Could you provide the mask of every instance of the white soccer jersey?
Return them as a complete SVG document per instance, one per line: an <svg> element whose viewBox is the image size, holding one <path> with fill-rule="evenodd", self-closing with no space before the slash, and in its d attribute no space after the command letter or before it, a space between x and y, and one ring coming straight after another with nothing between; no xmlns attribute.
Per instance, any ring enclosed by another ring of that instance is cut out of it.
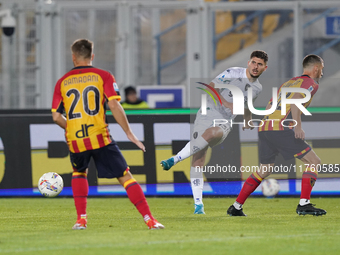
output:
<svg viewBox="0 0 340 255"><path fill-rule="evenodd" d="M248 99L248 93L247 91L250 86L252 89L252 97L253 103L263 89L257 78L254 82L250 82L246 75L246 68L237 67L233 67L226 70L220 74L214 79L212 81L215 85L220 84L224 84L233 85L241 89L243 93L245 101L244 108L249 108L247 103ZM237 115L233 115L230 109L220 105L219 103L215 104L212 98L208 97L207 104L207 116L211 115L211 119L219 116L225 119L234 119ZM228 102L233 102L233 97L232 93L229 89L225 88L220 88L219 91L220 95Z"/></svg>

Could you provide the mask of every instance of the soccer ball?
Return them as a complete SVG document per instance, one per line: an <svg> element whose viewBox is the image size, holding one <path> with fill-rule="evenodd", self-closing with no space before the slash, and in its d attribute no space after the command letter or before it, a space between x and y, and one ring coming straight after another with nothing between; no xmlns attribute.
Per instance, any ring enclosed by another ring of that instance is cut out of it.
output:
<svg viewBox="0 0 340 255"><path fill-rule="evenodd" d="M267 179L262 182L262 191L264 196L268 197L272 197L276 195L277 195L280 190L280 188L279 184L276 179Z"/></svg>
<svg viewBox="0 0 340 255"><path fill-rule="evenodd" d="M56 197L62 191L63 187L63 180L61 176L56 173L52 172L50 172L42 175L40 179L39 178L38 188L41 194L45 196L46 197Z"/></svg>

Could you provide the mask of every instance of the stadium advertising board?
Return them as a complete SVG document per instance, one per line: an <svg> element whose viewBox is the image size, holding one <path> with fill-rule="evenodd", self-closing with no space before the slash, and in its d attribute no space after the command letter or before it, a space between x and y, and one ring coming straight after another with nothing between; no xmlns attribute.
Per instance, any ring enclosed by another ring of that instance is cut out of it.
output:
<svg viewBox="0 0 340 255"><path fill-rule="evenodd" d="M67 144L65 143L63 130L53 123L49 111L0 111L0 196L41 196L36 187L40 176L46 172L58 172L63 178L66 186L60 195L71 195L71 179L72 169L69 161ZM114 121L113 117L108 116L109 125L111 133L121 149L136 179L141 183L146 195L191 195L190 178L190 159L185 160L181 164L174 166L173 171L163 171L159 163L163 159L176 154L186 143L190 137L190 111L186 109L179 110L168 110L128 111L128 118L135 134L146 146L146 153L137 149L134 144L130 143L121 129ZM243 182L259 164L257 143L258 139L256 130L243 132L241 126L235 126L225 141L219 145L209 150L206 161L204 195L237 195L241 188ZM340 195L340 173L338 156L340 152L340 113L315 113L311 116L303 117L306 139L322 160L322 169L313 191L313 195ZM300 191L300 179L304 168L298 160L287 161L279 157L275 164L278 168L273 177L279 181L281 189L279 195L297 195ZM91 162L88 177L90 188L90 195L125 195L125 191L114 179L100 179L96 177L95 166ZM261 185L254 194L261 195ZM224 158L215 156L222 153Z"/></svg>

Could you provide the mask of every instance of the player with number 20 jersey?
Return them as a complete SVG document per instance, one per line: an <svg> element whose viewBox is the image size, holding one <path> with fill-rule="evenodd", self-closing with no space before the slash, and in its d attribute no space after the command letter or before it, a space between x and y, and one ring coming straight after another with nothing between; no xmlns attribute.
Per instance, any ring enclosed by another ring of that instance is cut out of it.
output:
<svg viewBox="0 0 340 255"><path fill-rule="evenodd" d="M106 120L105 109L106 102L111 111L113 116L125 133L128 139L145 153L145 147L133 133L123 109L119 102L121 98L114 77L109 72L93 67L92 62L94 58L93 49L93 43L86 39L79 39L74 42L71 47L72 53L72 60L75 67L58 80L55 88L52 105L52 116L55 123L65 130L66 139L70 150L70 159L73 167L72 182L72 188L77 214L77 220L72 229L78 230L87 228L87 216L86 212L87 204L87 199L89 190L87 178L88 167L91 159L93 159L97 170L97 174L99 178L117 178L119 182L125 189L130 200L136 207L142 216L149 229L158 229L165 228L152 215L144 195L143 191L138 183L133 177L126 162L115 141L111 138ZM62 115L66 111L66 118Z"/></svg>
<svg viewBox="0 0 340 255"><path fill-rule="evenodd" d="M71 152L77 153L89 150L101 148L111 143L111 140L105 116L105 103L106 99L110 100L115 99L119 101L121 98L114 77L108 72L91 66L89 67L76 67L66 74L57 82L53 99L52 108L52 112L63 112L65 108L67 118L66 137L69 148Z"/></svg>

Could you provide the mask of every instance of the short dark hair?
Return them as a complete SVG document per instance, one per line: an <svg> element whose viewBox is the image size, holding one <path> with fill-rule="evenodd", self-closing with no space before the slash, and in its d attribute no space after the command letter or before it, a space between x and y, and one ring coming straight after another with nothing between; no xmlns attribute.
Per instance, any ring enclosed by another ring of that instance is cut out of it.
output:
<svg viewBox="0 0 340 255"><path fill-rule="evenodd" d="M268 54L264 51L260 50L256 50L252 52L250 56L250 60L251 59L254 57L258 58L263 59L266 64L268 61Z"/></svg>
<svg viewBox="0 0 340 255"><path fill-rule="evenodd" d="M133 86L129 86L125 88L124 93L125 91L125 96L128 96L130 94L136 94L137 93L135 88Z"/></svg>
<svg viewBox="0 0 340 255"><path fill-rule="evenodd" d="M312 54L305 56L305 58L303 60L303 67L304 69L317 64L322 64L324 62L322 58L320 56Z"/></svg>
<svg viewBox="0 0 340 255"><path fill-rule="evenodd" d="M87 39L76 39L78 40L74 41L71 47L72 53L76 55L76 57L82 57L85 59L90 59L92 55L93 50L93 46L94 46L93 42Z"/></svg>

